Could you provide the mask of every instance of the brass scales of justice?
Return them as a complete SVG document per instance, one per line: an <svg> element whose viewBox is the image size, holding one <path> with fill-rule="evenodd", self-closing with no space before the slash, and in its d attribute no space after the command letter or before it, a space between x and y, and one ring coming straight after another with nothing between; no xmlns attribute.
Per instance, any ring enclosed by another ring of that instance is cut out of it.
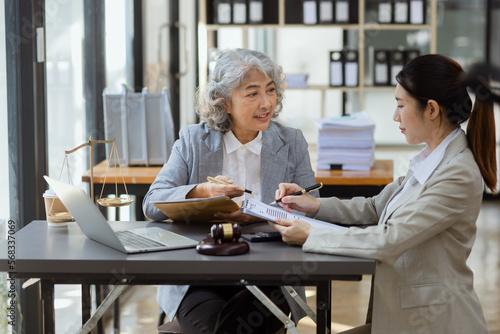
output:
<svg viewBox="0 0 500 334"><path fill-rule="evenodd" d="M118 207L127 206L133 203L133 199L130 198L126 185L120 163L118 151L116 145L116 139L104 140L93 140L91 135L87 142L80 145L71 150L65 151L65 157L61 171L61 176L65 163L66 163L68 171L68 177L71 181L69 165L67 156L84 147L89 146L90 150L90 177L91 199L94 200L93 164L93 145L102 143L107 144L112 143L112 147L108 161L100 195L96 202L100 205L106 207ZM112 162L115 169L114 177L115 179L115 198L106 197L102 197L108 174ZM55 221L61 222L72 221L72 218L69 212L57 212L48 216ZM118 193L118 187L117 172L119 169L126 194L126 198L120 197Z"/></svg>

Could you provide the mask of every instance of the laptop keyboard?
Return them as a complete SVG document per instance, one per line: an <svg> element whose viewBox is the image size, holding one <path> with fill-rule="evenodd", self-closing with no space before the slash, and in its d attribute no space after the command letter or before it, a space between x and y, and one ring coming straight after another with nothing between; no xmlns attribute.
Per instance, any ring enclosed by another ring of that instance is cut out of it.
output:
<svg viewBox="0 0 500 334"><path fill-rule="evenodd" d="M142 236L136 233L128 231L119 231L115 233L119 239L126 248L137 249L152 248L164 246L164 244Z"/></svg>

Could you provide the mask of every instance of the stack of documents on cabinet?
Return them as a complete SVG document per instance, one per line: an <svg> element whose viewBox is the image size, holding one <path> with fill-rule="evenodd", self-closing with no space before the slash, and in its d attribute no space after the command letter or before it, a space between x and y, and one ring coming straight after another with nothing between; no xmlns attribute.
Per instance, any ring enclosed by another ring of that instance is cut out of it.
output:
<svg viewBox="0 0 500 334"><path fill-rule="evenodd" d="M319 130L318 141L318 156L315 167L319 170L323 169L330 170L370 170L374 162L374 133L375 125L364 110L347 116L332 118L327 118L314 121Z"/></svg>

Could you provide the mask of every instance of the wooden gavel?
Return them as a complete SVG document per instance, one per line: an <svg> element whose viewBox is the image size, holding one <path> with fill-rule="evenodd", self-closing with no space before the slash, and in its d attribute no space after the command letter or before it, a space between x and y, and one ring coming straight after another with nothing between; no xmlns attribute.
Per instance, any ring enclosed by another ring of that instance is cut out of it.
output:
<svg viewBox="0 0 500 334"><path fill-rule="evenodd" d="M237 242L241 235L241 229L239 225L240 224L221 223L212 225L210 232L212 238L219 243Z"/></svg>

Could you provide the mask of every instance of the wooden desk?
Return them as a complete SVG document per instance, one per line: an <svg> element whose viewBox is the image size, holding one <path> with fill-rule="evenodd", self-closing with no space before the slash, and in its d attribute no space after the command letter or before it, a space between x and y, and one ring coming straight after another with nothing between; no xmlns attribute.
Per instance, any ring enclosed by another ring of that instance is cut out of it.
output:
<svg viewBox="0 0 500 334"><path fill-rule="evenodd" d="M149 167L141 166L139 167L122 167L120 173L120 168L114 167L109 167L106 183L114 184L115 180L115 174L118 179L118 183L122 183L122 172L126 185L141 184L150 185L154 181L162 166L155 166ZM103 184L106 176L106 170L108 165L106 160L105 160L94 166L93 170L94 184ZM82 181L90 183L90 169L82 175Z"/></svg>
<svg viewBox="0 0 500 334"><path fill-rule="evenodd" d="M372 169L368 171L354 171L332 170L316 170L316 181L324 183L324 187L320 191L321 195L326 197L329 196L346 197L361 196L372 196L379 193L385 186L393 181L393 160L376 160Z"/></svg>

